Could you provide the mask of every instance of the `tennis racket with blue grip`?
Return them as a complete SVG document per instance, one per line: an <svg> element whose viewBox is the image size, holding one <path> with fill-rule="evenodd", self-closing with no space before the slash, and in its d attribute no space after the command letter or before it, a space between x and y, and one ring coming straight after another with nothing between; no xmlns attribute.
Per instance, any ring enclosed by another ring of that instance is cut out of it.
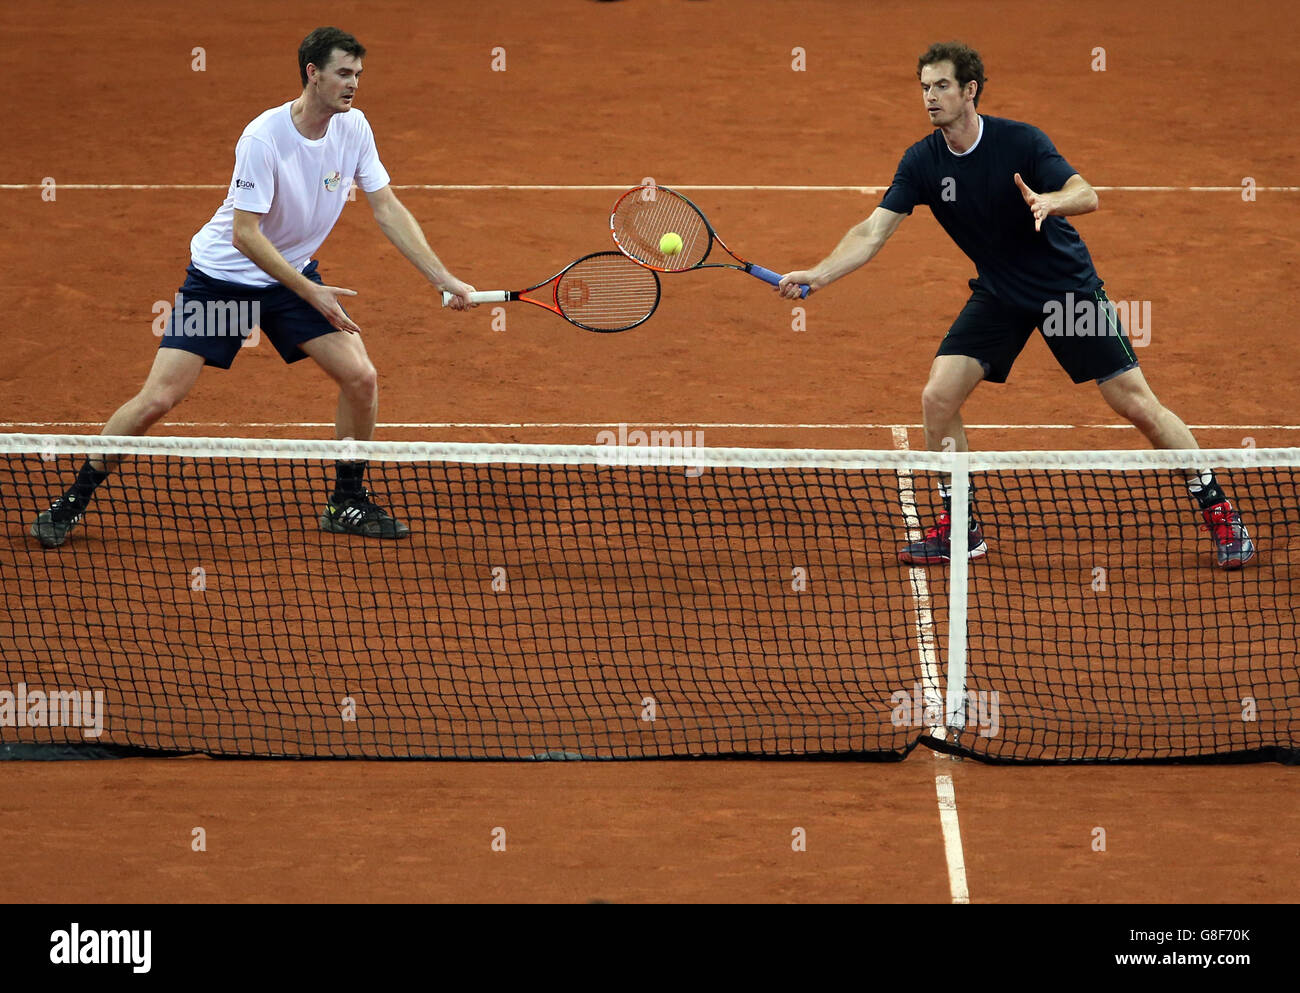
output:
<svg viewBox="0 0 1300 993"><path fill-rule="evenodd" d="M729 268L741 270L774 286L780 285L781 274L745 260L729 249L699 208L685 196L669 188L656 185L644 185L629 190L618 199L611 214L610 225L615 244L622 253L642 266L660 272L680 272L701 268ZM682 249L672 254L665 253L660 247L663 236L675 232L682 240ZM739 264L707 261L715 243ZM811 287L801 283L801 297L806 297Z"/></svg>

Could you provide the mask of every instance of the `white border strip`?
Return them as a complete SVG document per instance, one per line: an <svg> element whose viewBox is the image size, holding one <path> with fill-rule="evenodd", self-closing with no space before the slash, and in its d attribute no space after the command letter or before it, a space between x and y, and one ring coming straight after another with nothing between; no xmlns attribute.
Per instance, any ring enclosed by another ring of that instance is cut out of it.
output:
<svg viewBox="0 0 1300 993"><path fill-rule="evenodd" d="M774 468L826 468L843 470L912 469L951 471L954 453L904 450L771 449L675 445L667 438L656 442L650 431L645 445L550 445L444 442L376 442L164 436L117 436L42 434L0 434L0 452L52 455L62 452L77 454L99 452L117 455L173 455L178 457L277 459L370 459L380 461L437 461L502 464L562 463L596 465L688 466ZM1236 448L1232 449L1175 450L1020 451L964 453L971 472L1032 469L1063 470L1121 470L1241 468L1300 465L1300 448Z"/></svg>
<svg viewBox="0 0 1300 993"><path fill-rule="evenodd" d="M657 442L649 432L646 445L542 445L452 442L395 442L191 437L181 436L116 436L40 434L0 434L0 451L49 455L61 452L124 455L172 455L176 457L274 459L367 459L381 461L437 461L498 464L568 464L712 467L889 469L898 466L941 469L948 454L887 451L865 452L801 449L708 448Z"/></svg>
<svg viewBox="0 0 1300 993"><path fill-rule="evenodd" d="M1083 470L1093 469L1116 470L1239 468L1250 468L1262 465L1287 466L1300 465L1300 448L1250 448L1210 449L1190 450L1049 451L1014 451L969 453L970 472L1014 469Z"/></svg>

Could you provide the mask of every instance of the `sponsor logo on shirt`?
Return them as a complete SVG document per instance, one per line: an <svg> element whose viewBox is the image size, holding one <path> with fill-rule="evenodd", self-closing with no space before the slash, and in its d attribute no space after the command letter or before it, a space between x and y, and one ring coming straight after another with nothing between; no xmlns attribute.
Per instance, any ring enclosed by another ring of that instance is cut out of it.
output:
<svg viewBox="0 0 1300 993"><path fill-rule="evenodd" d="M325 176L323 181L325 189L329 192L334 192L338 190L341 182L341 174L336 170Z"/></svg>
<svg viewBox="0 0 1300 993"><path fill-rule="evenodd" d="M254 182L241 179L236 179L235 184L237 189L248 189L250 190L255 188Z"/></svg>

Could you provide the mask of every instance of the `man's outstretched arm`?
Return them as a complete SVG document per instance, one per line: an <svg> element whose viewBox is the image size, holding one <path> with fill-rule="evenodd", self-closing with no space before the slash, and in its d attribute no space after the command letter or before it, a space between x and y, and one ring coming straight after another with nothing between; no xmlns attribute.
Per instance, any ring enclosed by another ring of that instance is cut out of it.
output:
<svg viewBox="0 0 1300 993"><path fill-rule="evenodd" d="M870 216L849 230L830 254L811 269L790 272L783 276L779 288L781 295L788 299L798 299L800 295L800 284L809 284L811 293L859 268L871 260L901 223L905 215L878 206Z"/></svg>
<svg viewBox="0 0 1300 993"><path fill-rule="evenodd" d="M458 310L474 306L468 295L475 290L472 286L454 277L430 247L416 219L397 197L389 185L367 195L377 223L385 235L437 290L453 294L449 306Z"/></svg>

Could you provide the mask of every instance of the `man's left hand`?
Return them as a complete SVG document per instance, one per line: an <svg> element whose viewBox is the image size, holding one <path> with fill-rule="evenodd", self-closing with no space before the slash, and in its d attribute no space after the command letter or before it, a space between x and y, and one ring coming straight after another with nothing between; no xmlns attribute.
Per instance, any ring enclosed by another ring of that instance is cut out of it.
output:
<svg viewBox="0 0 1300 993"><path fill-rule="evenodd" d="M1035 230L1040 232L1043 219L1051 214L1053 205L1050 195L1036 193L1027 186L1019 173L1015 173L1013 178L1026 203L1030 208L1033 214L1035 222Z"/></svg>

